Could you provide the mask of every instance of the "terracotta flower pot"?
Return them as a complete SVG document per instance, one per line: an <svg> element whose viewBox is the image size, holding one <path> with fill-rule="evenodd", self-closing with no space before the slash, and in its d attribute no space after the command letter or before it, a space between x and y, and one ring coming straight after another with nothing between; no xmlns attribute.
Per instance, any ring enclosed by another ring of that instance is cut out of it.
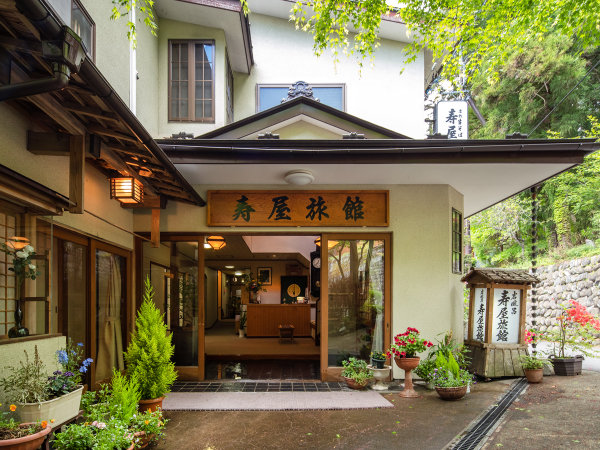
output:
<svg viewBox="0 0 600 450"><path fill-rule="evenodd" d="M525 377L526 377L528 382L531 383L539 383L542 381L543 377L543 368L539 368L541 369L524 369Z"/></svg>
<svg viewBox="0 0 600 450"><path fill-rule="evenodd" d="M143 412L145 411L149 411L153 412L160 408L162 409L162 403L165 397L164 396L153 399L141 400L140 399L138 409Z"/></svg>
<svg viewBox="0 0 600 450"><path fill-rule="evenodd" d="M351 378L345 377L344 378L347 384L351 389L360 390L361 390L365 389L367 385L367 381L366 381L362 384L360 384L356 381Z"/></svg>
<svg viewBox="0 0 600 450"><path fill-rule="evenodd" d="M411 371L415 369L419 365L420 357L414 357L410 358L402 357L395 357L394 359L399 368L405 371L405 377L404 390L399 393L400 396L405 397L418 397L419 395L415 392L413 387Z"/></svg>
<svg viewBox="0 0 600 450"><path fill-rule="evenodd" d="M43 443L47 435L51 432L52 428L49 424L47 427L36 433L18 438L5 440L0 440L0 448L4 448L12 450L37 450ZM20 427L26 427L31 425L35 425L35 423L22 423Z"/></svg>
<svg viewBox="0 0 600 450"><path fill-rule="evenodd" d="M457 400L465 396L467 392L468 384L463 386L453 387L435 387L436 390L440 398L444 400Z"/></svg>

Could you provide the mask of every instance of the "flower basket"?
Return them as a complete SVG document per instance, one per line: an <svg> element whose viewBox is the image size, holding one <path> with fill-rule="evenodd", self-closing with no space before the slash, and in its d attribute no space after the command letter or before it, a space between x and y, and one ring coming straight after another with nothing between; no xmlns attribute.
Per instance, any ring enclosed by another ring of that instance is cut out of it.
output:
<svg viewBox="0 0 600 450"><path fill-rule="evenodd" d="M581 375L582 371L582 362L584 358L581 354L574 357L564 358L550 357L550 360L553 366L555 374L559 376L570 376Z"/></svg>
<svg viewBox="0 0 600 450"><path fill-rule="evenodd" d="M398 367L403 370L407 371L407 370L411 371L415 369L419 364L420 360L420 357L407 358L405 357L395 357L394 359Z"/></svg>
<svg viewBox="0 0 600 450"><path fill-rule="evenodd" d="M374 368L379 369L384 369L385 365L386 359L376 359L372 357L371 359L371 363Z"/></svg>
<svg viewBox="0 0 600 450"><path fill-rule="evenodd" d="M348 386L352 389L358 390L362 390L366 388L366 387L368 383L367 379L363 384L361 384L351 378L347 377L344 377L345 380Z"/></svg>
<svg viewBox="0 0 600 450"><path fill-rule="evenodd" d="M50 421L52 418L54 421L51 428L58 426L77 416L79 412L81 399L83 390L83 386L79 386L76 390L62 396L50 400L37 403L17 403L19 406L17 414L22 422L40 422L44 420Z"/></svg>
<svg viewBox="0 0 600 450"><path fill-rule="evenodd" d="M37 450L43 443L47 435L51 432L52 428L49 424L47 427L36 433L17 438L4 440L0 440L0 448L4 448L12 450ZM35 425L35 423L23 423L19 426L24 427Z"/></svg>
<svg viewBox="0 0 600 450"><path fill-rule="evenodd" d="M467 391L468 385L452 387L440 387L436 386L435 389L441 399L451 401L460 399L466 395Z"/></svg>
<svg viewBox="0 0 600 450"><path fill-rule="evenodd" d="M156 398L144 400L144 399L140 400L139 403L139 410L143 412L145 411L149 411L153 412L157 410L158 408L162 409L162 403L165 397L164 396Z"/></svg>

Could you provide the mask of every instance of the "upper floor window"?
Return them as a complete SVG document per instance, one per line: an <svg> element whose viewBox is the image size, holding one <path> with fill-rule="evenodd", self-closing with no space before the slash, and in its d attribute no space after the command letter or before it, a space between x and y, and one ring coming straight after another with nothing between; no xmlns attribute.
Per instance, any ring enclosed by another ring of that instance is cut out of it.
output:
<svg viewBox="0 0 600 450"><path fill-rule="evenodd" d="M281 104L282 100L288 97L288 90L292 84L259 84L257 87L257 104L256 111L260 112L275 106ZM314 97L324 104L340 110L345 111L345 84L310 84Z"/></svg>
<svg viewBox="0 0 600 450"><path fill-rule="evenodd" d="M86 52L94 61L95 57L95 24L91 17L82 5L80 0L47 0L50 5L56 14L62 19L65 24L70 25L71 29L80 37Z"/></svg>
<svg viewBox="0 0 600 450"><path fill-rule="evenodd" d="M83 8L78 0L73 0L71 8L71 28L78 34L82 41L88 54L95 58L95 25L91 18L85 9Z"/></svg>
<svg viewBox="0 0 600 450"><path fill-rule="evenodd" d="M169 40L169 121L214 122L214 41L183 40Z"/></svg>

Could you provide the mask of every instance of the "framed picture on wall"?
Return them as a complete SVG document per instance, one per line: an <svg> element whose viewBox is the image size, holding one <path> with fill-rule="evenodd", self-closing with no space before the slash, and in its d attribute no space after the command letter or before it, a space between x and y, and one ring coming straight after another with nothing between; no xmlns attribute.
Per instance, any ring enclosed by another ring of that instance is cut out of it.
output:
<svg viewBox="0 0 600 450"><path fill-rule="evenodd" d="M262 284L263 285L272 285L272 269L269 267L261 267L257 268L257 278Z"/></svg>

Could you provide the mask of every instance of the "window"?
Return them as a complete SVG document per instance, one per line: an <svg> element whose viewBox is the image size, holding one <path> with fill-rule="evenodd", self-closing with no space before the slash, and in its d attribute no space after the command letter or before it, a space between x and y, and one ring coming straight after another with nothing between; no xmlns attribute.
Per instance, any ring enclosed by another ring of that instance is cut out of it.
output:
<svg viewBox="0 0 600 450"><path fill-rule="evenodd" d="M292 84L273 84L271 85L257 85L257 113L281 104L282 99L287 98L289 89ZM345 111L345 85L341 84L310 84L314 97L324 104L340 110Z"/></svg>
<svg viewBox="0 0 600 450"><path fill-rule="evenodd" d="M73 0L71 8L71 27L80 37L85 47L87 53L91 56L93 61L95 58L95 25L88 13L81 5L78 0Z"/></svg>
<svg viewBox="0 0 600 450"><path fill-rule="evenodd" d="M462 239L463 225L462 214L458 211L452 208L452 272L458 274L462 273Z"/></svg>
<svg viewBox="0 0 600 450"><path fill-rule="evenodd" d="M226 58L226 114L226 123L228 124L233 122L234 118L234 81L233 74L229 60L228 55Z"/></svg>
<svg viewBox="0 0 600 450"><path fill-rule="evenodd" d="M169 121L205 122L214 123L214 41L169 41Z"/></svg>
<svg viewBox="0 0 600 450"><path fill-rule="evenodd" d="M11 259L5 252L0 252L0 336L4 336L8 335L8 331L14 324L15 298L16 298L15 287L15 273L9 270L11 266ZM17 227L17 215L7 210L0 209L0 243L7 243L9 238L16 235Z"/></svg>

